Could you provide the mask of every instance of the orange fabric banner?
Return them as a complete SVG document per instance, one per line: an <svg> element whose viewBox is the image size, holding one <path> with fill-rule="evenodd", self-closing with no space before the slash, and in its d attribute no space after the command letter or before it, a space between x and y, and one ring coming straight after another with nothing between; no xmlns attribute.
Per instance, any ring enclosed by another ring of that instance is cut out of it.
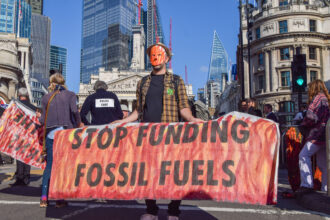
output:
<svg viewBox="0 0 330 220"><path fill-rule="evenodd" d="M274 204L277 200L277 179L279 140L279 132L277 124L268 120L237 112L233 112L215 120L202 123L134 123L117 126L110 125L104 126L92 126L76 129L58 131L55 135L54 146L54 159L52 169L49 198L54 199L93 199L100 198L130 200L141 199L210 199L214 200L256 204Z"/></svg>
<svg viewBox="0 0 330 220"><path fill-rule="evenodd" d="M41 156L42 148L42 140L38 138L43 136L42 135L43 130L34 112L23 105L19 102L15 101L11 101L11 102L3 114L0 119L0 151L10 156L27 164L40 168L45 169L45 164L42 160Z"/></svg>

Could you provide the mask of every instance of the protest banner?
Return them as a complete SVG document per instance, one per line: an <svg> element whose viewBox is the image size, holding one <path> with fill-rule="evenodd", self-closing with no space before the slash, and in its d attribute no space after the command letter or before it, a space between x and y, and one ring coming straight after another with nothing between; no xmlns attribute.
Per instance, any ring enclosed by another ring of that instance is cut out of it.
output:
<svg viewBox="0 0 330 220"><path fill-rule="evenodd" d="M10 156L27 164L40 168L45 169L45 163L42 163L41 153L42 151L42 145L40 137L42 136L42 127L41 129L37 118L35 112L29 109L21 103L17 101L11 101L11 102L3 114L0 119L0 152L1 152Z"/></svg>
<svg viewBox="0 0 330 220"><path fill-rule="evenodd" d="M275 204L277 199L277 177L279 142L279 132L277 124L272 121L241 113L234 112L215 120L202 123L135 123L119 125L92 126L76 129L58 131L55 135L54 146L54 159L52 169L49 198L54 199L92 199L101 198L126 200L145 199L210 199L214 200L256 204Z"/></svg>

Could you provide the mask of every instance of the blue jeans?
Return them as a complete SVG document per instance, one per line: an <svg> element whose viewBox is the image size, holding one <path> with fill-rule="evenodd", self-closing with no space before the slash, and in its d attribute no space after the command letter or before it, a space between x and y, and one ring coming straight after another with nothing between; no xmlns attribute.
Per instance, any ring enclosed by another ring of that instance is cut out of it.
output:
<svg viewBox="0 0 330 220"><path fill-rule="evenodd" d="M47 153L46 160L46 167L43 174L42 187L42 196L46 196L48 199L49 181L50 183L51 172L53 160L53 139L46 138L46 149Z"/></svg>

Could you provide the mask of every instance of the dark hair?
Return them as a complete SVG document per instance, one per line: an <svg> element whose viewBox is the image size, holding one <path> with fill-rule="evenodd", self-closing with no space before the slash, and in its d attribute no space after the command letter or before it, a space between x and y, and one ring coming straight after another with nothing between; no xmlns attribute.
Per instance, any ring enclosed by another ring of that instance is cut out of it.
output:
<svg viewBox="0 0 330 220"><path fill-rule="evenodd" d="M61 74L61 75L63 74L59 71L61 70L55 69L51 69L49 72L49 77L57 73Z"/></svg>
<svg viewBox="0 0 330 220"><path fill-rule="evenodd" d="M268 108L268 110L269 108L271 112L272 110L272 105L268 104L263 105Z"/></svg>

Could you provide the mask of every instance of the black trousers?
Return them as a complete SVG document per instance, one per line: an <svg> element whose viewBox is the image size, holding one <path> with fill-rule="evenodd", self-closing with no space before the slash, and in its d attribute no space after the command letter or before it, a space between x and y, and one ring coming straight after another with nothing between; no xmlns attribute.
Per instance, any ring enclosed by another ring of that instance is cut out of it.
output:
<svg viewBox="0 0 330 220"><path fill-rule="evenodd" d="M30 180L30 169L31 169L30 165L28 165L22 162L17 160L16 167L16 181L20 181L26 184L28 184Z"/></svg>
<svg viewBox="0 0 330 220"><path fill-rule="evenodd" d="M168 215L172 216L176 216L178 217L180 213L179 207L181 203L181 200L173 200L169 203L168 208ZM147 208L147 213L153 215L157 215L158 213L159 208L156 203L156 200L145 200Z"/></svg>

